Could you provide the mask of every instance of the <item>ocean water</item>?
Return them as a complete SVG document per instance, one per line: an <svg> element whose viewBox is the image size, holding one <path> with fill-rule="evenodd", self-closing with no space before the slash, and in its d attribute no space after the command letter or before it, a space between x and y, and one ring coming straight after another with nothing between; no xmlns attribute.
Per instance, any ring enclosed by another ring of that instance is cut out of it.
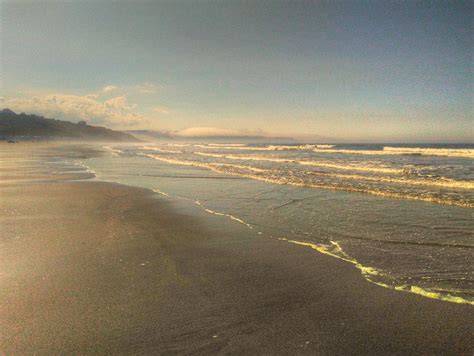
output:
<svg viewBox="0 0 474 356"><path fill-rule="evenodd" d="M367 281L385 287L452 302L474 304L474 225L473 221L474 195L474 145L296 145L174 143L105 146L105 155L79 162L97 175L99 179L148 188L172 200L193 206L234 224L242 224L256 234L302 245L352 264Z"/></svg>

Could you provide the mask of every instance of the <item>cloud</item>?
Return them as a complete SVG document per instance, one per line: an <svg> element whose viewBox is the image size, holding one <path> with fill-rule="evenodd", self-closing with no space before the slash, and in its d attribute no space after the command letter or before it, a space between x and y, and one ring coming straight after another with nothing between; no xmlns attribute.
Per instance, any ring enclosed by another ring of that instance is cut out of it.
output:
<svg viewBox="0 0 474 356"><path fill-rule="evenodd" d="M128 101L126 97L122 95L123 96L114 97L105 101L103 104L106 108L113 110L132 110L136 108L136 105L129 105Z"/></svg>
<svg viewBox="0 0 474 356"><path fill-rule="evenodd" d="M153 112L164 115L169 115L171 111L170 110L170 109L164 106L157 106L152 109Z"/></svg>
<svg viewBox="0 0 474 356"><path fill-rule="evenodd" d="M102 88L102 92L107 93L109 93L114 91L118 89L118 87L113 85L107 85Z"/></svg>
<svg viewBox="0 0 474 356"><path fill-rule="evenodd" d="M152 94L157 93L159 88L155 84L149 83L144 83L133 86L132 89L141 94Z"/></svg>
<svg viewBox="0 0 474 356"><path fill-rule="evenodd" d="M159 88L156 84L146 82L141 84L119 86L113 85L107 85L102 88L99 92L99 94L104 94L108 95L114 93L123 93L131 96L134 95L147 95L154 94L158 92Z"/></svg>
<svg viewBox="0 0 474 356"><path fill-rule="evenodd" d="M215 136L224 137L232 137L251 136L256 135L251 133L245 130L235 130L222 128L210 127L192 127L188 128L174 132L173 135L181 137L217 137Z"/></svg>
<svg viewBox="0 0 474 356"><path fill-rule="evenodd" d="M2 106L7 107L17 112L36 113L51 118L73 121L85 120L89 123L99 125L104 125L119 128L125 128L148 124L148 120L139 113L134 112L136 105L130 104L124 95L111 98L105 101L100 101L96 95L87 95L83 96L63 94L50 94L44 96L28 98L14 98L6 99L2 102Z"/></svg>

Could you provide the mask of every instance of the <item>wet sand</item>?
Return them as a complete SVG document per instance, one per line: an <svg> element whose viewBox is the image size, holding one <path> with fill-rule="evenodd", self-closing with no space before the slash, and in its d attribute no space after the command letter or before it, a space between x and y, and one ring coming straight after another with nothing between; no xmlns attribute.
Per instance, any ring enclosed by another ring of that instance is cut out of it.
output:
<svg viewBox="0 0 474 356"><path fill-rule="evenodd" d="M0 153L0 272L0 352L8 354L93 354L202 354L225 353L248 354L319 354L332 355L355 354L473 354L474 308L382 288L369 283L352 266L304 247L266 238L259 238L232 224L215 224L212 217L187 216L150 191L108 183L88 181L70 181L71 177L87 179L87 173L57 174L43 164L41 170L19 162L18 157L33 156L32 151L17 149L14 159L12 148L0 147Z"/></svg>

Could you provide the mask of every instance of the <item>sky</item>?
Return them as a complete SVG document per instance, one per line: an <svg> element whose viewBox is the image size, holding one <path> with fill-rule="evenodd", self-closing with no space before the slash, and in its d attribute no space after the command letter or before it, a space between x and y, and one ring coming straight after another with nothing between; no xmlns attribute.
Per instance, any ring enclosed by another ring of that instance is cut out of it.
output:
<svg viewBox="0 0 474 356"><path fill-rule="evenodd" d="M190 136L200 134L291 136L305 141L400 142L474 142L473 121L473 1L461 1L194 1L20 1L0 0L0 107L74 121L85 120L90 123L118 129L148 129L170 131Z"/></svg>

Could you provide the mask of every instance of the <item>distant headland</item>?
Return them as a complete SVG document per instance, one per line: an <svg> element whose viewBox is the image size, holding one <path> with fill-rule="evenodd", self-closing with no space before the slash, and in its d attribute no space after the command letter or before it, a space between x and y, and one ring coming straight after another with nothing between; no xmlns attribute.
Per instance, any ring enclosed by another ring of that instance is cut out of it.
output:
<svg viewBox="0 0 474 356"><path fill-rule="evenodd" d="M22 113L18 114L7 108L0 111L0 140L13 141L38 141L57 140L80 141L99 141L122 142L136 142L141 141L130 134L113 130L103 127L89 125L84 120L77 123L45 118L39 115Z"/></svg>

